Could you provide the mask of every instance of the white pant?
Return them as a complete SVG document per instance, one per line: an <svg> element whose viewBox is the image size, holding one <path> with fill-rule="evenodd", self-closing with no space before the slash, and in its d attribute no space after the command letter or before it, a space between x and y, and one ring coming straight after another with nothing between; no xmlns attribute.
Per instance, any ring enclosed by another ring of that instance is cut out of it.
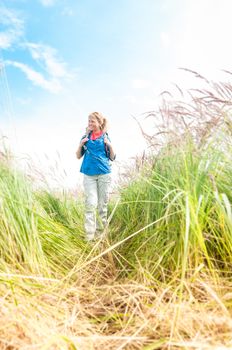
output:
<svg viewBox="0 0 232 350"><path fill-rule="evenodd" d="M101 175L96 175L92 176L84 175L85 204L85 223L84 225L88 241L89 240L93 239L96 232L96 230L99 234L103 230L107 223L107 208L109 197L109 193L111 181L111 174L105 174ZM96 214L96 208L98 213Z"/></svg>

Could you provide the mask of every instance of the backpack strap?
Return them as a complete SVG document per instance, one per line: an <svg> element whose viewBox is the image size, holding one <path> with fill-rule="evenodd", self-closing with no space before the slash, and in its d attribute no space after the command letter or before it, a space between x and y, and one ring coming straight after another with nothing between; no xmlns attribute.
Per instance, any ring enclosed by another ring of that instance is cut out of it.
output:
<svg viewBox="0 0 232 350"><path fill-rule="evenodd" d="M104 142L106 155L109 159L110 157L110 151L106 143L105 144ZM103 133L102 137L103 135L103 138L107 137L109 140L108 133L106 132L104 133Z"/></svg>
<svg viewBox="0 0 232 350"><path fill-rule="evenodd" d="M105 149L107 157L112 161L114 161L116 157L116 154L112 160L110 157L110 152L109 148L105 143ZM105 135L108 139L110 141L109 137L107 132L106 131L103 135L105 138Z"/></svg>

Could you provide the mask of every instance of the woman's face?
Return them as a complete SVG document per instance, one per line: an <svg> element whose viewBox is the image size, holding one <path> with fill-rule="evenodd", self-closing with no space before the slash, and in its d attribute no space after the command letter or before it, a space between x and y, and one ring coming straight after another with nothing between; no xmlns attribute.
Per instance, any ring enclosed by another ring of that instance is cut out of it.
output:
<svg viewBox="0 0 232 350"><path fill-rule="evenodd" d="M93 117L89 117L88 122L88 127L90 130L91 131L95 132L100 131L100 125L97 119Z"/></svg>

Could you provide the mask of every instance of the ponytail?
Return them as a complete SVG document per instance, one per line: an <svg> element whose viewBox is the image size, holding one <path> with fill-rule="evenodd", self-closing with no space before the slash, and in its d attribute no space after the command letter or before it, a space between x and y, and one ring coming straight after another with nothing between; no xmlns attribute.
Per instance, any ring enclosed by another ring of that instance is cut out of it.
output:
<svg viewBox="0 0 232 350"><path fill-rule="evenodd" d="M101 128L102 131L105 132L107 131L107 126L108 122L106 118L104 116L103 118Z"/></svg>

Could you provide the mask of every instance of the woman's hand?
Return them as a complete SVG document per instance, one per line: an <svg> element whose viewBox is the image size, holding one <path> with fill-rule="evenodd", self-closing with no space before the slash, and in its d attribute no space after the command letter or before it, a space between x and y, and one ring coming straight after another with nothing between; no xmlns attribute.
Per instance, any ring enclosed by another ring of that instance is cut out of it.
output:
<svg viewBox="0 0 232 350"><path fill-rule="evenodd" d="M80 143L76 152L76 156L79 160L81 158L83 154L82 153L82 148L84 145L89 139L88 137L84 137L80 142Z"/></svg>
<svg viewBox="0 0 232 350"><path fill-rule="evenodd" d="M111 145L111 143L107 137L104 138L104 143L108 146L110 147Z"/></svg>
<svg viewBox="0 0 232 350"><path fill-rule="evenodd" d="M89 139L90 138L86 137L84 138L80 141L80 145L83 146Z"/></svg>

